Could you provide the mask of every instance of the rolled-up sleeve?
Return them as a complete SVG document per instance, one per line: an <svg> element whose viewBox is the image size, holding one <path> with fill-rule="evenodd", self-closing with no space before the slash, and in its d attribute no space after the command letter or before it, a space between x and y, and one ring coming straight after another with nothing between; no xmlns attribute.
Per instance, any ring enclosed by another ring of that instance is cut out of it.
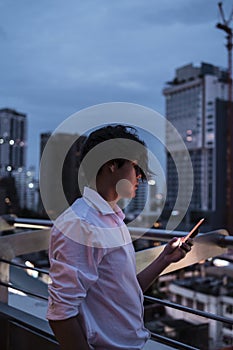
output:
<svg viewBox="0 0 233 350"><path fill-rule="evenodd" d="M79 230L83 229L76 222L71 223L66 223L65 231L58 230L55 226L51 231L49 255L50 261L50 274L51 282L49 285L49 297L47 315L48 320L60 320L69 318L75 316L79 313L79 307L86 295L89 288L98 278L98 267L103 255L103 250L78 243L76 240L70 238L70 235L65 233L73 231L71 235L80 234Z"/></svg>

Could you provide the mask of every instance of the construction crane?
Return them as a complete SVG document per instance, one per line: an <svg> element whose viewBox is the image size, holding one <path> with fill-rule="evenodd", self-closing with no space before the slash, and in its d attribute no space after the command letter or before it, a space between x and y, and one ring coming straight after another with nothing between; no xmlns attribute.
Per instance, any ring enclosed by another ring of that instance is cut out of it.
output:
<svg viewBox="0 0 233 350"><path fill-rule="evenodd" d="M216 27L221 30L222 30L227 34L226 36L227 42L226 46L228 54L228 93L227 116L227 170L226 168L227 184L226 194L227 196L226 200L227 212L227 228L232 236L233 234L233 119L232 96L232 46L233 48L232 39L232 28L230 27L230 23L233 17L233 8L227 21L223 9L222 2L219 2L218 5L222 23L217 23Z"/></svg>

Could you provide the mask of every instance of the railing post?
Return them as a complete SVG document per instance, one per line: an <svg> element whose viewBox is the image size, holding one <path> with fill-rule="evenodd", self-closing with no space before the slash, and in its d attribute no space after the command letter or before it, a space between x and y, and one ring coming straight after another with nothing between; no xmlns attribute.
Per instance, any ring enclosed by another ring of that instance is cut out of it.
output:
<svg viewBox="0 0 233 350"><path fill-rule="evenodd" d="M9 264L2 262L0 262L0 281L8 284L10 279L10 268ZM2 302L8 304L8 289L6 286L0 285L0 302Z"/></svg>
<svg viewBox="0 0 233 350"><path fill-rule="evenodd" d="M49 236L50 230L49 229L45 230L38 230L28 231L10 235L2 236L0 238L0 258L10 261L19 255L35 252L48 249L49 241ZM10 280L10 264L0 261L0 282L7 284L9 284ZM8 304L8 287L0 284L0 301Z"/></svg>

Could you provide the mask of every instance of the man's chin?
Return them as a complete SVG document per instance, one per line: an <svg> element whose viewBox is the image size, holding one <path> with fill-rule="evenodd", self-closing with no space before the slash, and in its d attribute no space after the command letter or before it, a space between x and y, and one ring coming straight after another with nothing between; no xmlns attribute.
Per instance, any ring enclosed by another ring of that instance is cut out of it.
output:
<svg viewBox="0 0 233 350"><path fill-rule="evenodd" d="M131 191L129 194L128 192L128 196L126 198L132 199L136 197L136 190Z"/></svg>

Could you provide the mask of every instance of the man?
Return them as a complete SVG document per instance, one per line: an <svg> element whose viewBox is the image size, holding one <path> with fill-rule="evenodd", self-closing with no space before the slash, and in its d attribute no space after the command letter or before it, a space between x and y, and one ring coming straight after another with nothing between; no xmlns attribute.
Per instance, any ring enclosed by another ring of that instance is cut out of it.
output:
<svg viewBox="0 0 233 350"><path fill-rule="evenodd" d="M159 257L143 271L136 275L135 254L130 235L124 221L124 214L117 204L121 198L134 198L140 180L145 180L149 171L147 153L144 142L140 140L134 129L121 125L108 125L91 133L84 145L81 157L81 173L86 181L82 198L79 199L57 219L51 233L50 252L50 274L52 282L49 287L49 302L47 315L51 327L63 350L115 350L120 349L124 350L143 349L150 335L143 323L143 293L169 264L181 260L191 248L191 242L181 243L180 239L175 238L168 243Z"/></svg>

